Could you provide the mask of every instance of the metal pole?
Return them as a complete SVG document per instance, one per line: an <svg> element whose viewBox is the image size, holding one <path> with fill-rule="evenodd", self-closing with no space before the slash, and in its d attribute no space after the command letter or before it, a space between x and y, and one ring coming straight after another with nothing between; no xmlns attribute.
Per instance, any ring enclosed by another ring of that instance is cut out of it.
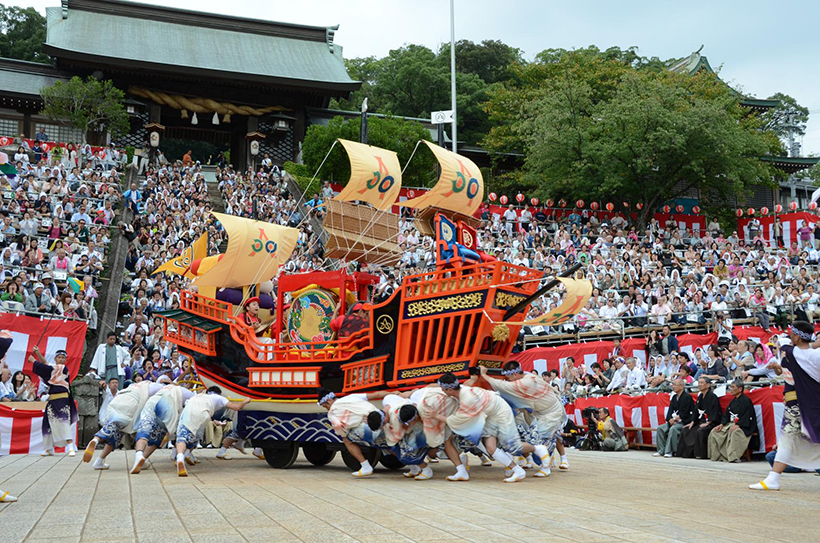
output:
<svg viewBox="0 0 820 543"><path fill-rule="evenodd" d="M457 153L457 133L456 94L456 76L455 53L455 34L454 11L454 0L450 0L450 12L451 48L450 52L451 70L451 108L453 112L452 131L452 151Z"/></svg>

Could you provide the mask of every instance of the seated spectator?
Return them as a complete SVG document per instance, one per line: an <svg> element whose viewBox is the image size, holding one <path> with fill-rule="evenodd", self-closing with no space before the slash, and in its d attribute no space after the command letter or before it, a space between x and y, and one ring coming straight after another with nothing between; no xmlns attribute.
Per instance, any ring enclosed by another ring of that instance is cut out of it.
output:
<svg viewBox="0 0 820 543"><path fill-rule="evenodd" d="M638 390L644 388L646 385L646 378L644 370L637 364L634 357L630 357L626 359L626 365L628 369L628 373L626 381L626 389L631 390Z"/></svg>
<svg viewBox="0 0 820 543"><path fill-rule="evenodd" d="M7 367L3 367L0 370L0 401L7 402L18 400L14 390L11 378L12 376L10 369Z"/></svg>
<svg viewBox="0 0 820 543"><path fill-rule="evenodd" d="M685 382L679 378L672 381L673 393L666 416L666 422L657 428L657 452L652 456L663 456L670 459L678 449L678 442L680 434L684 427L691 428L693 421L696 417L695 406L691 396L685 389Z"/></svg>
<svg viewBox="0 0 820 543"><path fill-rule="evenodd" d="M611 418L608 408L600 408L598 415L598 430L601 434L603 442L602 446L602 450L607 451L626 451L628 448L628 442L625 434L615 420Z"/></svg>
<svg viewBox="0 0 820 543"><path fill-rule="evenodd" d="M52 301L49 295L44 292L44 287L42 283L36 283L33 288L33 292L26 297L24 305L25 311L30 313L41 314L51 313L52 309Z"/></svg>
<svg viewBox="0 0 820 543"><path fill-rule="evenodd" d="M752 435L757 429L756 415L752 401L744 393L744 386L742 380L736 379L729 386L729 393L734 397L723 413L721 423L712 430L709 436L708 451L711 461L720 461L738 463L748 447Z"/></svg>

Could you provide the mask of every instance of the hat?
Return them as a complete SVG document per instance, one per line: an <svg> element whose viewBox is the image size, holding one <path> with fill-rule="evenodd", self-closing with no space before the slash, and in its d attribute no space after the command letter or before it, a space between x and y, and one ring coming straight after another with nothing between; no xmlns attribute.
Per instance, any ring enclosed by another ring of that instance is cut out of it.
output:
<svg viewBox="0 0 820 543"><path fill-rule="evenodd" d="M39 287L40 289L44 288L44 285L42 283L39 282L34 285L34 290L38 289Z"/></svg>
<svg viewBox="0 0 820 543"><path fill-rule="evenodd" d="M364 307L362 303L360 302L356 302L351 308L352 311L357 311L364 310Z"/></svg>
<svg viewBox="0 0 820 543"><path fill-rule="evenodd" d="M55 352L55 356L61 356L59 355L66 356L67 356L67 352L66 351L61 349L62 350L58 350Z"/></svg>
<svg viewBox="0 0 820 543"><path fill-rule="evenodd" d="M43 274L41 279L43 280L48 279L53 279L53 275L49 272L47 272Z"/></svg>
<svg viewBox="0 0 820 543"><path fill-rule="evenodd" d="M260 303L260 298L255 296L250 298L249 298L244 302L243 307L247 307L249 304L253 302Z"/></svg>

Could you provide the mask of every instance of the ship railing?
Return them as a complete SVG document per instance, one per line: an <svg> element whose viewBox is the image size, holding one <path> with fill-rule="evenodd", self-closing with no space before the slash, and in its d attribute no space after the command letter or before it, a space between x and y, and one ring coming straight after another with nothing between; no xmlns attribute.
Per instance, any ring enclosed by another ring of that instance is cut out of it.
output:
<svg viewBox="0 0 820 543"><path fill-rule="evenodd" d="M404 300L432 296L453 292L497 286L520 290L527 293L535 292L539 285L539 279L543 277L543 272L504 262L498 261L480 263L475 265L438 269L420 274L405 277L402 285L405 295Z"/></svg>
<svg viewBox="0 0 820 543"><path fill-rule="evenodd" d="M180 301L180 308L184 310L201 316L205 318L226 324L230 323L229 317L233 317L233 308L232 304L204 296L194 292L185 290L181 292Z"/></svg>

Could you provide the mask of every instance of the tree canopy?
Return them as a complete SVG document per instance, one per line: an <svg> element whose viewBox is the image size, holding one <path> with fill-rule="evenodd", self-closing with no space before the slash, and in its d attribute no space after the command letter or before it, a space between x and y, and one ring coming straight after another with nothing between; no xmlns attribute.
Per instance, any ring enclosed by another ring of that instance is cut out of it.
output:
<svg viewBox="0 0 820 543"><path fill-rule="evenodd" d="M419 140L431 140L430 133L421 123L393 118L372 117L368 117L368 137L371 145L396 152L401 165L406 168L403 175L403 184L407 186L429 186L435 182L437 170L435 158L426 148L420 147L408 165L408 161L416 145ZM360 119L347 120L340 115L330 120L328 126L312 125L308 129L303 146L303 161L311 176L318 169L336 139L340 138L359 142ZM330 179L342 183L346 182L350 174L349 162L346 154L341 145L336 145L330 154L319 172L319 179Z"/></svg>
<svg viewBox="0 0 820 543"><path fill-rule="evenodd" d="M41 89L40 93L44 101L44 107L41 113L53 120L82 130L84 136L89 131L101 133L107 131L114 137L127 132L129 128L128 116L123 104L124 96L123 91L115 87L110 80L99 81L92 76L85 80L75 76L69 82L57 81L51 86Z"/></svg>
<svg viewBox="0 0 820 543"><path fill-rule="evenodd" d="M15 6L5 6L0 3L0 57L45 63L50 62L43 46L46 39L46 19L32 7L23 8Z"/></svg>

